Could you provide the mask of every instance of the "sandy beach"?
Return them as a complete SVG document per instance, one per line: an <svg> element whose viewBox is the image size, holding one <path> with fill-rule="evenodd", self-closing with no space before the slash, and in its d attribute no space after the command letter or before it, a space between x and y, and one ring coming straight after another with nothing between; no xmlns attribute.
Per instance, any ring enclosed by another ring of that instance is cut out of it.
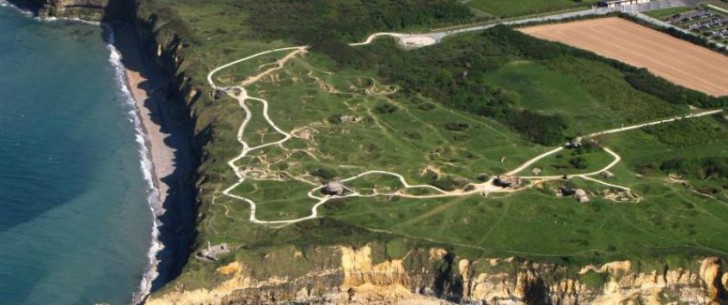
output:
<svg viewBox="0 0 728 305"><path fill-rule="evenodd" d="M134 99L138 116L145 135L146 145L152 165L152 178L159 193L159 203L150 202L156 215L159 232L159 240L163 246L162 250L155 255L154 272L158 274L151 284L152 291L177 276L186 262L195 230L196 209L194 203L195 193L193 181L195 176L196 164L191 148L192 138L192 122L183 101L175 99L176 94L171 94L167 89L170 78L154 66L152 57L142 49L134 26L128 24L114 26L115 41L114 46L121 55L121 61L125 67L126 85Z"/></svg>
<svg viewBox="0 0 728 305"><path fill-rule="evenodd" d="M136 109L146 134L148 148L149 148L154 169L153 169L155 184L159 191L160 198L160 202L164 202L171 186L160 178L169 176L173 174L175 169L174 157L176 149L171 147L163 141L172 134L162 131L162 125L154 122L164 122L160 109L158 97L153 94L148 95L148 90L141 85L150 81L141 74L144 72L139 69L133 69L129 67L144 67L140 57L139 50L136 39L130 36L135 35L132 31L128 29L122 30L115 30L118 43L127 47L122 51L123 59L126 69L127 86L136 101Z"/></svg>

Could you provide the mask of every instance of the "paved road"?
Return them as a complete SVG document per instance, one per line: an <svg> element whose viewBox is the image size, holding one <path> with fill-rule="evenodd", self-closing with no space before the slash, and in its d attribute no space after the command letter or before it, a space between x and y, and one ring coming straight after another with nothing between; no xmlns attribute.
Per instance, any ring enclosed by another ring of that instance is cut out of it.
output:
<svg viewBox="0 0 728 305"><path fill-rule="evenodd" d="M704 111L699 113L676 116L671 118L656 121L640 124L623 127L609 130L602 131L594 133L584 136L584 138L590 138L595 137L601 135L622 132L629 130L637 129L652 126L686 119L699 117L717 114L723 112L722 108L721 109L714 110Z"/></svg>
<svg viewBox="0 0 728 305"><path fill-rule="evenodd" d="M375 39L379 37L388 36L398 38L406 47L415 48L428 46L441 42L445 37L462 33L486 30L497 25L518 25L549 21L555 21L579 17L603 15L616 12L621 12L633 15L635 17L660 27L676 29L684 33L695 35L687 30L674 26L666 22L645 15L644 12L655 10L686 6L694 6L700 3L700 0L656 0L648 3L624 6L617 8L595 8L544 16L502 21L492 23L457 29L422 33L400 33L386 32L371 34L365 41L349 44L352 46L359 46L371 43ZM421 37L429 38L426 43L413 43L413 41ZM728 49L726 45L719 43L715 43L720 47Z"/></svg>

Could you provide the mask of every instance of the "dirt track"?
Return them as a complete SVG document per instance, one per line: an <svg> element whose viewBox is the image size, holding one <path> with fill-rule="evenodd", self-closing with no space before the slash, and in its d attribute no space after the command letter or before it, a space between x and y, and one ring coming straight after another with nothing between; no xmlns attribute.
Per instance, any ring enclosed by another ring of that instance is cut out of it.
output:
<svg viewBox="0 0 728 305"><path fill-rule="evenodd" d="M716 52L620 18L614 17L573 22L545 25L523 28L522 32L547 40L556 41L594 52L607 57L616 59L638 67L645 67L653 73L677 84L713 95L718 96L728 95L728 57Z"/></svg>

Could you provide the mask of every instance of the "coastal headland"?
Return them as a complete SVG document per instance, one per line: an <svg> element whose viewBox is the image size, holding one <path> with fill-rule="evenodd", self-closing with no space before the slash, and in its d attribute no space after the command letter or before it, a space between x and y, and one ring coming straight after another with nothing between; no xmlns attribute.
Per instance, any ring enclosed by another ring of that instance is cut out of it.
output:
<svg viewBox="0 0 728 305"><path fill-rule="evenodd" d="M684 173L676 176L667 166L675 155L687 151L695 158L690 166L702 166L725 142L725 122L720 99L678 87L640 69L573 48L532 38L503 25L482 28L482 33L457 34L420 50L385 38L357 48L327 39L345 37L354 42L378 31L408 30L468 21L469 16L456 1L445 1L433 16L448 16L446 22L431 21L393 29L381 24L363 29L346 17L315 24L336 31L312 38L310 29L294 31L299 25L368 6L360 3L324 14L289 1L249 2L189 2L170 4L142 1L133 22L113 22L129 88L134 95L145 130L158 188L166 213L161 216L162 264L149 304L249 303L262 304L408 304L485 301L489 304L604 304L676 301L692 304L722 304L728 295L722 245L725 190ZM468 181L506 181L509 186L522 184L516 175L528 169L533 175L522 192L489 192L489 188ZM292 42L313 47L279 55ZM241 64L217 74L208 72L235 60ZM428 186L409 195L407 181ZM343 184L340 192L320 193L320 189ZM468 196L438 196L441 189ZM654 87L679 93L665 97ZM675 130L703 130L690 136ZM577 190L589 198L574 201ZM546 87L564 89L553 92L537 91Z"/></svg>

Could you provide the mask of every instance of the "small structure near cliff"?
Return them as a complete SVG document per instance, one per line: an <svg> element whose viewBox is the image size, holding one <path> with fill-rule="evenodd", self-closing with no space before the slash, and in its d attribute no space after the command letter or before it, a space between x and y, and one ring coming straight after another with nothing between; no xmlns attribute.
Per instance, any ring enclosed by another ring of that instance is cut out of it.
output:
<svg viewBox="0 0 728 305"><path fill-rule="evenodd" d="M195 256L199 259L209 261L216 261L220 255L224 255L232 251L231 250L227 243L223 243L212 246L208 240L208 245L206 249L203 249L197 252Z"/></svg>
<svg viewBox="0 0 728 305"><path fill-rule="evenodd" d="M343 183L336 181L330 181L332 182L328 182L322 189L321 192L325 194L325 195L334 196L343 196L353 192L350 188L346 187Z"/></svg>
<svg viewBox="0 0 728 305"><path fill-rule="evenodd" d="M537 176L541 174L542 172L543 171L539 168L533 168L531 172L534 176Z"/></svg>
<svg viewBox="0 0 728 305"><path fill-rule="evenodd" d="M211 99L215 100L219 100L224 94L225 92L225 88L217 88L210 92L210 95Z"/></svg>
<svg viewBox="0 0 728 305"><path fill-rule="evenodd" d="M521 183L521 179L520 178L516 176L506 175L502 175L497 177L494 181L494 185L504 188L514 188L518 187Z"/></svg>
<svg viewBox="0 0 728 305"><path fill-rule="evenodd" d="M558 198L559 197L562 197L571 196L575 194L575 190L571 188L566 186L561 186L563 187L560 187L557 193Z"/></svg>
<svg viewBox="0 0 728 305"><path fill-rule="evenodd" d="M584 203L589 202L590 199L587 194L583 189L577 189L575 192L575 194L576 198L579 203Z"/></svg>
<svg viewBox="0 0 728 305"><path fill-rule="evenodd" d="M608 171L602 171L599 175L604 178L613 178L615 175L612 173Z"/></svg>
<svg viewBox="0 0 728 305"><path fill-rule="evenodd" d="M566 148L577 148L581 146L582 146L582 142L583 138L581 137L576 137L576 138L569 140L565 145Z"/></svg>
<svg viewBox="0 0 728 305"><path fill-rule="evenodd" d="M339 118L340 122L345 123L355 123L360 122L363 118L359 116L347 115L340 115Z"/></svg>
<svg viewBox="0 0 728 305"><path fill-rule="evenodd" d="M586 191L582 189L577 189L571 188L567 186L562 186L557 190L556 195L558 197L567 197L574 196L579 203L585 203L590 201L590 199Z"/></svg>

